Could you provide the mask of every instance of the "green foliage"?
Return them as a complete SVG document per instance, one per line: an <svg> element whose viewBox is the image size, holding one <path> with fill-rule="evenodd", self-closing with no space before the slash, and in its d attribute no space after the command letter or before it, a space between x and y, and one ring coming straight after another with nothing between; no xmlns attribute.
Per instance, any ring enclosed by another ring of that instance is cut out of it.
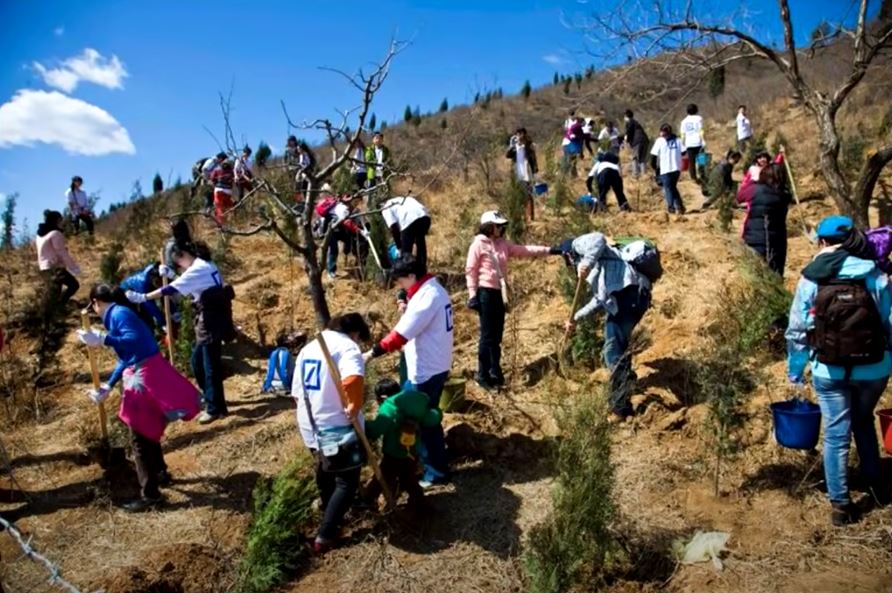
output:
<svg viewBox="0 0 892 593"><path fill-rule="evenodd" d="M369 118L368 128L369 130L374 131L376 128L377 121L375 113L372 113L370 119Z"/></svg>
<svg viewBox="0 0 892 593"><path fill-rule="evenodd" d="M523 563L530 582L530 591L537 593L602 590L605 576L619 551L616 540L609 529L616 512L613 496L615 480L614 466L611 457L610 427L607 421L607 393L593 393L582 397L567 393L560 401L564 403L555 416L562 436L557 450L555 487L553 491L553 509L546 520L531 529L523 555Z"/></svg>
<svg viewBox="0 0 892 593"><path fill-rule="evenodd" d="M570 358L574 366L581 364L592 371L601 365L601 354L603 346L603 316L591 315L584 318L578 323L570 339ZM559 277L559 285L562 296L567 304L572 304L578 279L574 269L564 266L561 270ZM591 297L591 289L586 283L583 287L583 295L579 306L584 305ZM568 233L568 238L592 231L590 227L575 233Z"/></svg>
<svg viewBox="0 0 892 593"><path fill-rule="evenodd" d="M2 239L0 239L0 249L7 250L11 250L14 245L15 211L18 195L17 193L12 193L5 198L2 216L0 219L3 225L3 230Z"/></svg>
<svg viewBox="0 0 892 593"><path fill-rule="evenodd" d="M526 188L522 184L518 182L515 176L511 175L498 195L499 210L508 220L507 236L516 241L521 241L526 229L525 212L526 203L529 198L529 194Z"/></svg>
<svg viewBox="0 0 892 593"><path fill-rule="evenodd" d="M553 78L553 85L555 85L559 84L560 80L560 77L558 73L556 72L555 71Z"/></svg>
<svg viewBox="0 0 892 593"><path fill-rule="evenodd" d="M382 132L388 128L388 125L386 121L383 121L381 122L380 131L382 131Z"/></svg>
<svg viewBox="0 0 892 593"><path fill-rule="evenodd" d="M195 312L191 300L187 298L183 298L178 301L177 306L180 313L180 321L173 347L174 351L175 366L183 373L194 377L191 366L191 359L193 347L195 316Z"/></svg>
<svg viewBox="0 0 892 593"><path fill-rule="evenodd" d="M408 122L412 120L413 114L412 109L410 105L407 105L404 111L404 122Z"/></svg>
<svg viewBox="0 0 892 593"><path fill-rule="evenodd" d="M422 118L420 111L420 109L417 105L412 114L411 121L413 126L417 127L421 124Z"/></svg>
<svg viewBox="0 0 892 593"><path fill-rule="evenodd" d="M159 173L156 172L156 175L154 176L152 184L153 188L153 194L157 194L162 192L164 188L163 181Z"/></svg>
<svg viewBox="0 0 892 593"><path fill-rule="evenodd" d="M441 103L439 107L439 113L443 113L449 110L449 106L447 98L444 98Z"/></svg>
<svg viewBox="0 0 892 593"><path fill-rule="evenodd" d="M569 95L571 87L572 79L568 78L567 77L564 81L563 92L565 95Z"/></svg>
<svg viewBox="0 0 892 593"><path fill-rule="evenodd" d="M307 546L302 543L300 529L306 527L313 517L312 503L317 495L313 477L305 460L298 457L273 479L261 479L255 487L253 494L253 513L248 533L245 554L240 565L238 591L242 593L264 593L276 589L290 579L308 560Z"/></svg>
<svg viewBox="0 0 892 593"><path fill-rule="evenodd" d="M725 87L725 69L724 65L722 65L710 70L708 82L709 93L712 99L716 99L724 93Z"/></svg>
<svg viewBox="0 0 892 593"><path fill-rule="evenodd" d="M123 274L121 268L121 264L123 260L124 247L122 243L116 241L109 245L108 249L103 255L100 261L100 277L103 283L114 285L120 283L123 278Z"/></svg>
<svg viewBox="0 0 892 593"><path fill-rule="evenodd" d="M757 152L758 153L768 149L767 136L764 132L754 136L753 141L749 143L746 154L744 154L741 162L744 170L754 163Z"/></svg>
<svg viewBox="0 0 892 593"><path fill-rule="evenodd" d="M574 80L578 89L580 89L583 78L583 75L580 73L576 73L574 76Z"/></svg>
<svg viewBox="0 0 892 593"><path fill-rule="evenodd" d="M258 168L262 168L266 166L268 160L271 156L271 150L269 146L264 141L260 141L256 150L254 159L254 163Z"/></svg>
<svg viewBox="0 0 892 593"><path fill-rule="evenodd" d="M521 95L525 100L529 99L531 92L532 88L529 80L526 80L524 84L521 89Z"/></svg>

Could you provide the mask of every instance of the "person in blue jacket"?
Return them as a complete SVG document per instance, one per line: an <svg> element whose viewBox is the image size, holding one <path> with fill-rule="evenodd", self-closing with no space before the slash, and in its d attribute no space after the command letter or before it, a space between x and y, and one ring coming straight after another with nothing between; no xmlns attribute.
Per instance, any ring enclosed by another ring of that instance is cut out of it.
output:
<svg viewBox="0 0 892 593"><path fill-rule="evenodd" d="M874 261L863 258L864 253L851 247L855 231L853 221L846 216L831 216L821 221L816 229L821 250L802 272L791 307L786 335L788 343L788 377L794 385L804 385L806 367L810 365L813 384L821 410L824 427L823 463L833 526L840 526L857 521L858 514L849 493L847 471L850 443L853 435L857 447L861 473L866 479L877 502L887 503L889 493L881 479L879 450L874 424L873 411L888 382L892 367L889 338L892 327L892 297L887 276L878 269Z"/></svg>
<svg viewBox="0 0 892 593"><path fill-rule="evenodd" d="M172 278L171 270L164 264L152 263L141 270L129 276L122 281L119 286L124 291L130 290L141 293L148 293L161 287L161 273L166 273ZM147 301L135 306L137 315L151 327L167 330L165 317L161 308L154 301ZM174 321L178 316L174 299L170 299L171 316Z"/></svg>

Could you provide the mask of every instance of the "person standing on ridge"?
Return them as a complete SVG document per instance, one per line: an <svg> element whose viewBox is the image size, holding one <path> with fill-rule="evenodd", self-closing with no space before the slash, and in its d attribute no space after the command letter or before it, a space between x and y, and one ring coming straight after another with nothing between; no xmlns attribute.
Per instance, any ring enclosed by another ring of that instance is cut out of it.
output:
<svg viewBox="0 0 892 593"><path fill-rule="evenodd" d="M366 148L365 155L365 160L367 164L367 169L368 187L371 188L384 185L386 181L386 176L390 168L390 150L384 143L384 137L382 132L377 132L373 135L372 142L372 146Z"/></svg>
<svg viewBox="0 0 892 593"><path fill-rule="evenodd" d="M750 120L747 116L747 109L745 105L739 105L736 120L737 144L737 150L742 153L745 152L748 146L752 142L753 134L752 125Z"/></svg>
<svg viewBox="0 0 892 593"><path fill-rule="evenodd" d="M687 155L689 172L693 181L698 182L697 165L697 157L701 151L705 148L705 142L703 134L703 119L698 112L698 106L692 103L687 106L687 116L682 120L679 128L682 140L683 150Z"/></svg>
<svg viewBox="0 0 892 593"><path fill-rule="evenodd" d="M65 193L75 235L80 232L80 222L83 221L88 233L93 236L94 228L93 214L89 205L89 199L86 193L82 188L83 180L80 176L73 176L69 189Z"/></svg>
<svg viewBox="0 0 892 593"><path fill-rule="evenodd" d="M252 150L249 146L245 146L242 153L236 161L233 169L235 185L239 193L238 198L240 202L249 191L253 190L253 169L251 161Z"/></svg>

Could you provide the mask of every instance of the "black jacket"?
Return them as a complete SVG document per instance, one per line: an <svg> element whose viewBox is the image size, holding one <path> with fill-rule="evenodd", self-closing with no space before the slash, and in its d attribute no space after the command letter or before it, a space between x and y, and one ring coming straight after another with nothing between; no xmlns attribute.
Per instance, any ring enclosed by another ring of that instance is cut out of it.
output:
<svg viewBox="0 0 892 593"><path fill-rule="evenodd" d="M538 171L537 160L535 149L533 143L531 142L525 146L525 157L530 166L531 173L535 175ZM511 145L506 153L506 158L515 161L516 159L516 146Z"/></svg>
<svg viewBox="0 0 892 593"><path fill-rule="evenodd" d="M626 123L625 136L625 141L629 146L633 146L645 145L649 143L648 137L644 129L639 122L633 118Z"/></svg>
<svg viewBox="0 0 892 593"><path fill-rule="evenodd" d="M767 246L778 251L786 249L787 240L786 217L791 198L789 193L785 190L778 190L770 186L758 183L755 191L744 226L743 237L746 244L755 248L763 248Z"/></svg>

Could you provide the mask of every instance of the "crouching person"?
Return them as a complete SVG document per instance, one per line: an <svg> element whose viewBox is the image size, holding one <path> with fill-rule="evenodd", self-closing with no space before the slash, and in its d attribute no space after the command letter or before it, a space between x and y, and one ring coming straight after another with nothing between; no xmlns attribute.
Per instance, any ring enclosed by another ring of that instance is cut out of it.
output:
<svg viewBox="0 0 892 593"><path fill-rule="evenodd" d="M632 367L631 353L629 347L632 334L651 304L651 280L626 259L620 249L608 245L605 235L595 232L575 238L572 242L569 254L577 266L578 279L588 282L593 298L576 312L572 321L567 322L566 328L569 333L581 319L602 310L607 314L604 326L604 344L602 354L605 364L610 371L610 389L609 393L611 412L608 419L612 422L618 422L633 414L630 397L636 377Z"/></svg>
<svg viewBox="0 0 892 593"><path fill-rule="evenodd" d="M855 232L852 220L843 216L832 216L820 222L816 229L821 251L803 270L792 303L786 335L788 342L788 377L793 384L803 385L806 366L811 363L812 380L824 423L823 460L828 497L832 505L831 522L838 527L858 520L858 512L850 497L847 470L852 437L857 447L861 473L878 502L888 505L889 489L883 482L873 411L888 382L892 367L889 349L892 309L888 277L876 267L875 262L853 254L851 237Z"/></svg>
<svg viewBox="0 0 892 593"><path fill-rule="evenodd" d="M118 416L131 430L133 455L141 492L141 498L124 505L125 511L138 512L162 505L163 499L159 488L170 481L160 442L168 422L175 420L190 420L198 414L200 395L197 389L160 355L159 349L150 329L127 305L127 301L122 291L100 283L90 291L90 305L95 313L100 316L107 331L78 330L79 339L89 347L109 346L115 350L119 360L107 383L89 393L90 397L97 404L104 402L113 387L123 378L123 392Z"/></svg>
<svg viewBox="0 0 892 593"><path fill-rule="evenodd" d="M314 550L318 555L332 548L336 543L344 516L351 506L359 487L361 467L365 461L365 453L352 423L355 418L363 425L362 409L365 365L359 344L370 340L370 330L360 313L349 313L332 319L322 333L333 363L337 368L347 400L342 402L339 391L318 340L313 340L299 352L295 365L296 374L291 395L296 399L298 424L302 439L316 459L316 481L321 498L323 516L314 544Z"/></svg>
<svg viewBox="0 0 892 593"><path fill-rule="evenodd" d="M399 384L391 380L384 380L375 385L375 394L379 404L377 416L366 424L366 432L370 442L382 437L382 460L380 464L381 474L396 499L402 491L407 493L409 506L416 510L422 509L424 492L419 483L419 458L420 429L440 426L443 413L437 408L429 408L427 394L411 389L401 390ZM364 498L373 507L381 493L381 487L376 478L366 486Z"/></svg>

